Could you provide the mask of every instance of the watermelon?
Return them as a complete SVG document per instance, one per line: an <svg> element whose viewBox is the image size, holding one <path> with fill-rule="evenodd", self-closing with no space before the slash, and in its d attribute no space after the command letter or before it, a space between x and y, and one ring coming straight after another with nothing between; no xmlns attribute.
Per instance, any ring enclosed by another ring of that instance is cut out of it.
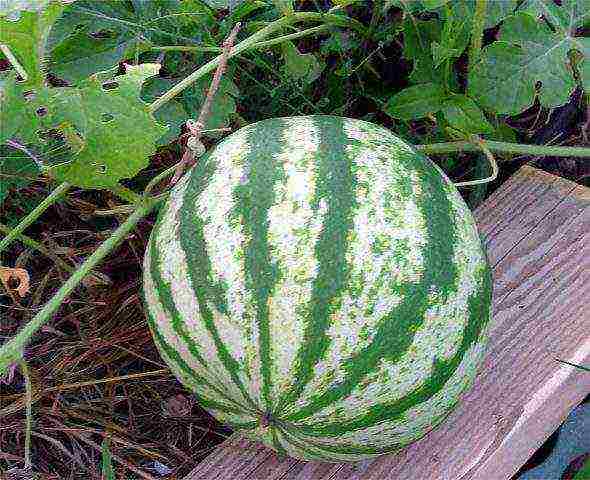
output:
<svg viewBox="0 0 590 480"><path fill-rule="evenodd" d="M445 418L471 384L484 354L491 303L491 273L472 215L452 183L436 165L387 130L364 121L331 116L304 116L264 120L241 129L224 139L178 182L160 212L148 244L144 266L144 296L150 329L162 357L182 383L196 394L202 406L221 422L283 454L306 460L354 461L394 451L425 435Z"/></svg>

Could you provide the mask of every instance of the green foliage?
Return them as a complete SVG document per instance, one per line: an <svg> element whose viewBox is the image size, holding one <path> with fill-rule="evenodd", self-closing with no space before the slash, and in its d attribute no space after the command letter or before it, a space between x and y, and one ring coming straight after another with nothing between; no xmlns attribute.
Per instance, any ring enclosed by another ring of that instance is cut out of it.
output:
<svg viewBox="0 0 590 480"><path fill-rule="evenodd" d="M22 152L2 145L0 145L0 205L5 200L9 192L12 188L17 189L22 188L26 186L36 179L40 171L39 167L29 156Z"/></svg>
<svg viewBox="0 0 590 480"><path fill-rule="evenodd" d="M323 70L323 66L312 53L302 54L292 42L286 41L281 44L281 47L287 73L296 80L302 80L308 82L312 82L317 79Z"/></svg>
<svg viewBox="0 0 590 480"><path fill-rule="evenodd" d="M170 34L168 36L163 28L168 27L169 15L179 13L178 0L161 0L146 2L137 1L129 2L100 2L87 0L77 2L66 11L64 15L56 24L51 35L51 59L50 70L58 76L72 83L77 83L95 72L107 69L127 58L136 58L140 54L149 50L151 43L164 38L168 42L176 37ZM186 11L185 22L187 17L201 20L201 15L196 12L191 17Z"/></svg>
<svg viewBox="0 0 590 480"><path fill-rule="evenodd" d="M576 85L575 75L570 59L570 53L573 49L584 57L582 65L590 61L590 50L588 46L588 38L581 38L574 36L578 30L590 16L590 0L565 0L560 8L551 1L533 0L525 3L524 8L516 14L506 18L500 30L499 40L485 48L480 62L470 69L470 94L479 101L484 108L502 114L517 114L531 106L537 96L542 105L549 108L564 104L568 99ZM587 66L581 71L583 85L587 86ZM545 21L540 21L535 15L542 14ZM542 83L537 95L536 82Z"/></svg>
<svg viewBox="0 0 590 480"><path fill-rule="evenodd" d="M182 102L175 98L173 98L154 113L154 116L159 123L168 127L168 129L164 135L157 140L157 145L165 145L171 142L181 134L181 125L190 117ZM159 77L153 77L146 80L141 91L141 96L142 100L149 103L153 101L175 85L172 80Z"/></svg>
<svg viewBox="0 0 590 480"><path fill-rule="evenodd" d="M442 106L442 111L445 119L453 130L459 133L458 137L463 137L467 134L488 134L493 132L493 128L486 118L482 111L472 99L464 95L454 95L446 100Z"/></svg>
<svg viewBox="0 0 590 480"><path fill-rule="evenodd" d="M407 88L391 97L384 108L385 112L395 118L406 120L418 119L439 111L442 107L446 96L444 88L441 85L433 83L426 83Z"/></svg>
<svg viewBox="0 0 590 480"><path fill-rule="evenodd" d="M273 3L277 9L281 14L286 15L292 14L294 10L293 1L294 0L273 0Z"/></svg>
<svg viewBox="0 0 590 480"><path fill-rule="evenodd" d="M590 478L590 458L587 458L584 463L582 467L576 474L573 478L573 480L589 480Z"/></svg>
<svg viewBox="0 0 590 480"><path fill-rule="evenodd" d="M14 6L27 7L30 2L17 2L0 9L0 44L6 45L24 70L27 77L26 84L30 86L42 86L44 77L44 66L47 54L46 50L49 32L52 25L60 15L64 6L58 2L51 3L45 2L38 4L33 11L26 10L18 12ZM8 16L1 15L6 12Z"/></svg>
<svg viewBox="0 0 590 480"><path fill-rule="evenodd" d="M236 110L235 98L238 96L239 92L236 86L232 80L232 76L230 72L229 74L223 76L220 82L219 88L215 94L214 101L211 106L210 113L205 123L205 129L214 129L227 127ZM185 110L188 114L189 118L197 118L204 102L210 85L212 76L207 75L195 83L185 91L181 102Z"/></svg>
<svg viewBox="0 0 590 480"><path fill-rule="evenodd" d="M56 94L55 101L56 109L54 117L72 149L74 160L64 165L52 167L52 173L59 179L80 186L90 188L106 188L114 186L121 179L132 177L148 165L149 157L155 152L156 142L167 130L157 123L147 106L139 97L143 81L157 74L160 66L155 64L144 64L139 66L127 66L127 74L114 77L114 71L104 72L94 75L84 82L76 89L62 89Z"/></svg>
<svg viewBox="0 0 590 480"><path fill-rule="evenodd" d="M102 442L101 449L101 470L102 480L116 480L115 471L112 462L112 456L110 450L110 440L106 436Z"/></svg>

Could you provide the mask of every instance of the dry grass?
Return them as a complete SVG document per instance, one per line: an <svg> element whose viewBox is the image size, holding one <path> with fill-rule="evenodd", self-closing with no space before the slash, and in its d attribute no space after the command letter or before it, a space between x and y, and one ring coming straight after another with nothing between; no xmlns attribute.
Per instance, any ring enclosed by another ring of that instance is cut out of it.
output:
<svg viewBox="0 0 590 480"><path fill-rule="evenodd" d="M171 374L158 355L145 320L140 297L141 261L153 218L148 218L102 265L99 272L110 280L109 286L91 281L78 288L51 322L37 334L24 355L30 367L33 388L33 416L32 463L36 472L43 473L46 479L101 478L101 445L105 437L110 437L114 465L120 478L182 478L197 461L228 435L229 431L220 426L205 412L197 406L194 399ZM78 264L104 240L120 221L116 215L97 215L96 211L112 209L117 203L109 193L75 191L63 202L48 211L27 233L72 265ZM69 275L53 261L17 243L4 254L4 263L26 269L31 277L31 292L16 303L2 292L0 299L0 344L16 333L19 327L27 322ZM21 466L24 459L25 403L24 379L18 371L0 385L0 472ZM23 213L20 205L24 199L42 196L49 188L41 182L21 191L4 205L0 221L5 222ZM165 476L157 472L155 461L171 469Z"/></svg>

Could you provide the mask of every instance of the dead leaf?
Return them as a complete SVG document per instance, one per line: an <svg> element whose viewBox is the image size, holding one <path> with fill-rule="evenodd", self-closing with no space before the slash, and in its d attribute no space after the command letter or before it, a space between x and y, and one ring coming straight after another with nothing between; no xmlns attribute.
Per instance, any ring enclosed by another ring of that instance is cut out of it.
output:
<svg viewBox="0 0 590 480"><path fill-rule="evenodd" d="M13 268L0 266L0 279L6 291L11 295L16 291L20 297L24 297L29 292L30 278L26 270L19 268ZM10 283L12 279L17 279L20 283L15 287L11 287Z"/></svg>

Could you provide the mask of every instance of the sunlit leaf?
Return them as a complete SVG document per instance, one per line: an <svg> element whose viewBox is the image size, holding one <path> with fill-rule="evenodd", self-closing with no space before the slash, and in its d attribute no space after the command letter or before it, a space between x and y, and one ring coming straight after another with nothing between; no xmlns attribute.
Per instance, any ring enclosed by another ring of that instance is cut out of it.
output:
<svg viewBox="0 0 590 480"><path fill-rule="evenodd" d="M0 16L0 44L7 46L25 72L27 77L26 85L43 86L45 66L47 54L46 48L50 30L53 24L61 14L64 7L61 3L55 2L48 4L44 2L37 5L35 11L24 10L15 15ZM8 7L3 9L0 3L0 11L11 11Z"/></svg>
<svg viewBox="0 0 590 480"><path fill-rule="evenodd" d="M287 73L293 78L297 80L302 80L310 83L317 79L320 75L324 67L312 53L302 54L292 42L288 41L282 43L281 47Z"/></svg>
<svg viewBox="0 0 590 480"><path fill-rule="evenodd" d="M73 126L79 135L75 145L70 144L72 150L79 149L70 163L53 167L51 171L57 178L79 186L90 188L108 188L122 179L132 177L147 166L150 156L155 152L157 140L166 132L166 128L158 123L148 109L148 105L139 98L141 87L146 79L157 74L160 66L156 64L145 64L138 66L127 66L127 74L114 77L114 72L102 72L81 83L78 89L64 89L56 100L60 107L59 124Z"/></svg>

